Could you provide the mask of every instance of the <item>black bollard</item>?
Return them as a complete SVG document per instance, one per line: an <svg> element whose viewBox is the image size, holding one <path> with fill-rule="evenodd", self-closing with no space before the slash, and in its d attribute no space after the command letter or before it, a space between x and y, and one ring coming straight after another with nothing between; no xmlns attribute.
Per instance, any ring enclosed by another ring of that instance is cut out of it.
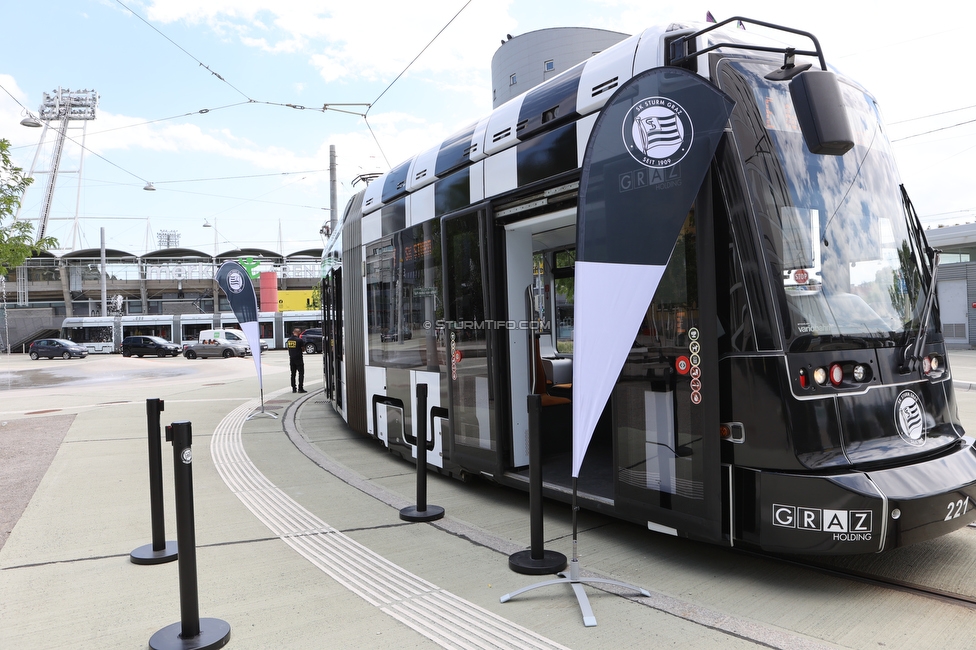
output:
<svg viewBox="0 0 976 650"><path fill-rule="evenodd" d="M178 545L176 541L165 541L165 521L163 507L163 497L160 422L160 414L164 409L164 402L157 398L151 398L146 400L147 418L149 462L150 497L151 513L152 543L139 547L130 553L131 562L142 565L158 564L176 560L178 555Z"/></svg>
<svg viewBox="0 0 976 650"><path fill-rule="evenodd" d="M399 515L402 520L414 522L433 521L444 517L444 508L434 505L428 505L426 492L427 482L427 433L426 429L427 409L427 384L416 384L417 407L415 417L417 424L417 505L405 507L399 511Z"/></svg>
<svg viewBox="0 0 976 650"><path fill-rule="evenodd" d="M539 575L557 573L567 566L567 557L557 552L544 549L541 441L539 417L541 409L541 396L533 394L528 396L527 402L529 421L529 466L530 470L529 485L530 513L530 550L516 552L509 557L509 569L522 574Z"/></svg>
<svg viewBox="0 0 976 650"><path fill-rule="evenodd" d="M210 618L200 619L199 614L192 479L191 423L186 420L166 426L166 440L173 442L174 477L176 492L177 540L181 551L179 555L179 573L181 612L181 620L158 631L151 637L149 644L153 650L202 650L225 647L230 637L230 625L223 620Z"/></svg>

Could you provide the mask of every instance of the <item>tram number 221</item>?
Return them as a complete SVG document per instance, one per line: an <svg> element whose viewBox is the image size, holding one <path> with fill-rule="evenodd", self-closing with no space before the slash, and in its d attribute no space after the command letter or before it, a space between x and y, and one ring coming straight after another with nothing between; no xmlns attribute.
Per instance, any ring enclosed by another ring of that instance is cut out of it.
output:
<svg viewBox="0 0 976 650"><path fill-rule="evenodd" d="M964 499L953 502L950 502L947 506L948 513L943 521L948 521L958 517L966 513L968 510L969 496Z"/></svg>

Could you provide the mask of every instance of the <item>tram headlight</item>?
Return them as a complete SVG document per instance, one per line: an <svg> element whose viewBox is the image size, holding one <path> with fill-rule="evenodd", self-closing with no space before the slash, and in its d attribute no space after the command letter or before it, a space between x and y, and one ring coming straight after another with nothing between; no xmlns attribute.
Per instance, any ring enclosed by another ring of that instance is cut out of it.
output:
<svg viewBox="0 0 976 650"><path fill-rule="evenodd" d="M834 386L838 386L842 383L843 379L843 367L839 364L835 363L830 366L829 376L831 382Z"/></svg>
<svg viewBox="0 0 976 650"><path fill-rule="evenodd" d="M856 364L853 369L853 376L854 380L858 382L862 382L866 380L868 376L868 372L865 366L861 364Z"/></svg>
<svg viewBox="0 0 976 650"><path fill-rule="evenodd" d="M827 370L822 367L815 369L813 374L815 382L819 385L824 385L827 380Z"/></svg>

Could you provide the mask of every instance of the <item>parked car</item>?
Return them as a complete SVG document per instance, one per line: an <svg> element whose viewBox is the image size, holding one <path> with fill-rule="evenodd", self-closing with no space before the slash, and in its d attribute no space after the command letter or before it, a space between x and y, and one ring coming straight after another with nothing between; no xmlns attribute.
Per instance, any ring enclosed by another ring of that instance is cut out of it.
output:
<svg viewBox="0 0 976 650"><path fill-rule="evenodd" d="M250 347L245 343L238 343L232 342L222 339L208 339L187 346L182 354L186 359L207 358L215 357L222 358L243 357L250 353Z"/></svg>
<svg viewBox="0 0 976 650"><path fill-rule="evenodd" d="M306 354L313 354L322 353L323 337L322 328L310 328L303 331L300 335L303 344L304 350Z"/></svg>
<svg viewBox="0 0 976 650"><path fill-rule="evenodd" d="M73 357L84 358L89 354L88 349L81 345L65 339L40 339L31 343L29 350L29 355L32 360L36 360L43 356L52 359L55 357L60 357L67 360Z"/></svg>
<svg viewBox="0 0 976 650"><path fill-rule="evenodd" d="M134 355L140 357L147 355L153 355L161 357L168 356L178 356L181 351L181 346L158 336L128 336L123 339L121 347L123 356L128 357Z"/></svg>
<svg viewBox="0 0 976 650"><path fill-rule="evenodd" d="M391 329L381 334L381 342L396 342L400 340L406 341L412 339L412 332L409 328L403 327L399 333L395 329Z"/></svg>

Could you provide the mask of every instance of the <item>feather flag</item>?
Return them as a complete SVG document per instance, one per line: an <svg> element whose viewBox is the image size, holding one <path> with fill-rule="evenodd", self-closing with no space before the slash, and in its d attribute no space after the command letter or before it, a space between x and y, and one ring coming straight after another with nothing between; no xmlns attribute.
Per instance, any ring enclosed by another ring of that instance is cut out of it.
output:
<svg viewBox="0 0 976 650"><path fill-rule="evenodd" d="M577 259L575 267L575 338L573 372L573 477L578 477L586 450L666 267L683 224L704 179L735 102L701 77L684 69L668 67L644 71L622 85L608 101L596 121L588 141L583 159L577 215Z"/></svg>
<svg viewBox="0 0 976 650"><path fill-rule="evenodd" d="M259 387L263 396L263 378L261 364L261 344L258 320L258 308L256 296L253 285L248 273L241 264L236 261L226 261L219 268L216 277L218 284L227 297L233 311L249 344L259 381Z"/></svg>

